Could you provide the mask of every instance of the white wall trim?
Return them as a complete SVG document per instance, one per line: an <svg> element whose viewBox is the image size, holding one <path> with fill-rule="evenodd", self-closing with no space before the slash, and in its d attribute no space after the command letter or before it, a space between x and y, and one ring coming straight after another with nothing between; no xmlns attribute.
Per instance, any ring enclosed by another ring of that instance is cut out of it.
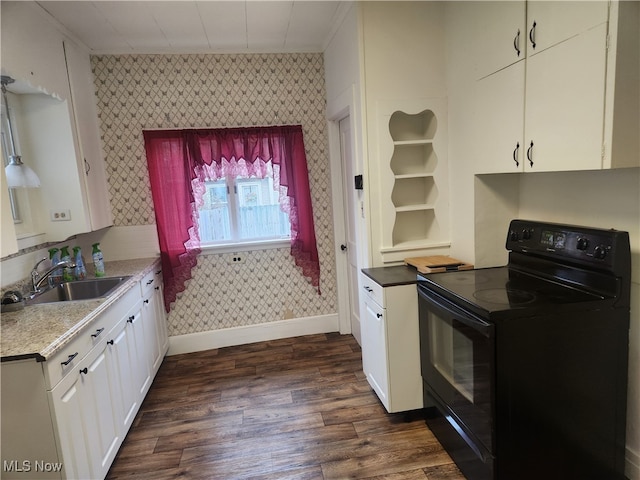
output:
<svg viewBox="0 0 640 480"><path fill-rule="evenodd" d="M640 454L633 452L628 446L626 449L625 461L626 459L625 473L626 477L630 480L640 480Z"/></svg>
<svg viewBox="0 0 640 480"><path fill-rule="evenodd" d="M338 313L317 316L291 319L246 326L174 336L169 338L169 349L167 355L175 355L225 347L298 336L324 333L339 332Z"/></svg>

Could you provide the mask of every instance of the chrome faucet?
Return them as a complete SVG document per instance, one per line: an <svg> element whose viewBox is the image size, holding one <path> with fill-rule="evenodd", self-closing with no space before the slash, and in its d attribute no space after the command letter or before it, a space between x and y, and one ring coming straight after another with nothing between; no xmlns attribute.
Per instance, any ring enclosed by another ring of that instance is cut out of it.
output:
<svg viewBox="0 0 640 480"><path fill-rule="evenodd" d="M55 271L61 268L67 267L68 268L74 268L75 264L69 261L61 261L56 264L51 266L48 270L41 274L37 270L39 265L48 259L43 258L35 265L31 272L32 286L32 293L36 293L40 292L40 289L45 280Z"/></svg>

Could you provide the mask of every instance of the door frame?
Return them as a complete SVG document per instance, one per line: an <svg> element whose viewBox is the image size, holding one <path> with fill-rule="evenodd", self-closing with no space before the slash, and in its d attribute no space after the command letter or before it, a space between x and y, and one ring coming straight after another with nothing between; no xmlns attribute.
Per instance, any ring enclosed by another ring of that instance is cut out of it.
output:
<svg viewBox="0 0 640 480"><path fill-rule="evenodd" d="M330 162L334 236L334 253L336 261L336 287L338 314L338 325L340 334L348 334L352 333L350 318L350 302L348 284L348 255L340 250L340 245L346 242L346 229L347 219L345 213L345 207L346 203L343 194L343 180L340 129L339 125L341 120L349 117L351 131L353 132L351 146L353 159L357 159L358 150L356 146L357 142L356 138L358 134L356 118L355 85L345 91L327 107L327 126L329 145L329 156ZM361 265L361 252L357 251L358 265ZM357 239L361 237L360 232L355 232ZM359 304L357 309L362 312Z"/></svg>

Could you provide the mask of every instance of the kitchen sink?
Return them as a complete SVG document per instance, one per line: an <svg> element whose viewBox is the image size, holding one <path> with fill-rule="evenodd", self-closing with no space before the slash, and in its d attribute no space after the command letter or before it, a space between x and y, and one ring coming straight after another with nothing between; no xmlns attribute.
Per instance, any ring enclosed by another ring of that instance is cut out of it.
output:
<svg viewBox="0 0 640 480"><path fill-rule="evenodd" d="M26 301L27 305L50 303L69 301L88 300L106 297L123 282L132 277L124 276L122 277L110 277L86 280L65 282L42 292L34 295Z"/></svg>

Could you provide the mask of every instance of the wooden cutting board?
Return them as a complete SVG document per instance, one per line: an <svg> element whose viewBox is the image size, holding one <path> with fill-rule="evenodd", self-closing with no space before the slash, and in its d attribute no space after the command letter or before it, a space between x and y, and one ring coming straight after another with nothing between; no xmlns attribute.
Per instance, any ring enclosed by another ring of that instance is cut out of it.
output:
<svg viewBox="0 0 640 480"><path fill-rule="evenodd" d="M439 273L448 271L469 270L473 269L474 266L451 257L442 255L435 255L437 256L414 257L404 259L405 264L413 266L417 268L418 272L423 273Z"/></svg>

